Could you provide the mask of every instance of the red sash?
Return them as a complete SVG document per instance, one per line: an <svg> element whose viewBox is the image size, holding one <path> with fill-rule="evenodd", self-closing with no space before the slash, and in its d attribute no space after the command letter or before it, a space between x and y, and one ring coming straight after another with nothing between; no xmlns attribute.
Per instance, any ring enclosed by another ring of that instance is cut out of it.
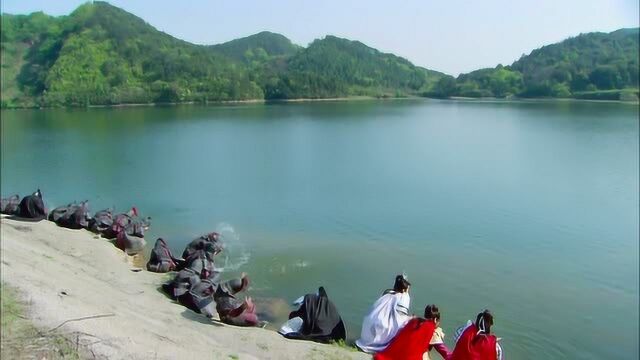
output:
<svg viewBox="0 0 640 360"><path fill-rule="evenodd" d="M428 350L429 344L435 330L435 324L433 321L414 318L407 323L391 341L389 345L382 351L374 355L374 360L422 360L424 353Z"/></svg>
<svg viewBox="0 0 640 360"><path fill-rule="evenodd" d="M496 343L496 337L493 335L477 334L478 330L475 325L470 325L463 333L457 342L451 357L450 360L497 360Z"/></svg>

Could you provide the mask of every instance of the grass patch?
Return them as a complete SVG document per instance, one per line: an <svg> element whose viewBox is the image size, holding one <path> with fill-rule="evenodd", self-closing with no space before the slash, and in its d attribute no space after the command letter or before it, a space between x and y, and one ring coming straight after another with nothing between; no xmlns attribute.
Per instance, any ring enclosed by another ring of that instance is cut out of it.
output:
<svg viewBox="0 0 640 360"><path fill-rule="evenodd" d="M0 284L0 314L1 324L0 341L1 343L0 358L7 359L79 359L78 353L72 342L61 335L56 333L49 333L38 330L26 317L26 305L20 300L16 290L4 284Z"/></svg>
<svg viewBox="0 0 640 360"><path fill-rule="evenodd" d="M330 343L332 345L340 348L343 349L354 352L358 352L359 350L354 346L356 345L346 343L344 340L337 340L339 341L334 341Z"/></svg>
<svg viewBox="0 0 640 360"><path fill-rule="evenodd" d="M341 360L346 358L350 358L350 356L346 355L344 351L353 352L358 352L359 350L353 345L347 343L343 340L338 341L334 341L329 343L332 347L324 348L312 348L310 352L307 357L312 360Z"/></svg>
<svg viewBox="0 0 640 360"><path fill-rule="evenodd" d="M602 100L625 101L638 101L639 93L638 89L634 88L628 88L626 89L600 90L594 91L575 92L572 97L579 99L592 100Z"/></svg>

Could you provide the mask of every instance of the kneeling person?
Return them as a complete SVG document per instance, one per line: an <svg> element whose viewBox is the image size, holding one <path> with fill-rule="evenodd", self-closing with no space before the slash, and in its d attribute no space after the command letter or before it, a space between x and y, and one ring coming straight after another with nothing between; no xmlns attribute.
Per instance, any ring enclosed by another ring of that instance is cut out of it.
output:
<svg viewBox="0 0 640 360"><path fill-rule="evenodd" d="M259 325L259 321L256 312L255 306L250 297L243 300L236 298L236 294L247 289L249 283L249 279L244 273L241 279L234 279L220 284L214 294L214 300L216 304L216 309L222 322L232 325L239 326L255 326Z"/></svg>
<svg viewBox="0 0 640 360"><path fill-rule="evenodd" d="M424 318L412 318L396 335L385 349L373 356L374 360L422 360L425 353L427 353L427 359L430 347L438 327L440 316L437 305L427 305L424 314ZM444 349L444 354L440 352L444 359L447 359L446 345Z"/></svg>
<svg viewBox="0 0 640 360"><path fill-rule="evenodd" d="M477 315L475 323L473 323L469 320L466 325L458 329L454 335L456 344L453 352L449 360L485 359L496 360L502 360L502 349L499 343L499 339L490 332L494 322L493 314L489 310L485 310Z"/></svg>

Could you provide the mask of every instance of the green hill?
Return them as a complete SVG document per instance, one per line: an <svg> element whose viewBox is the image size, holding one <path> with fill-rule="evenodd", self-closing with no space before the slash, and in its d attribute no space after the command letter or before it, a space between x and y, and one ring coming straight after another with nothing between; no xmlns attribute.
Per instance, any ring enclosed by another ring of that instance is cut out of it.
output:
<svg viewBox="0 0 640 360"><path fill-rule="evenodd" d="M384 53L358 42L327 35L324 39L316 40L306 48L299 51L284 62L280 62L265 85L265 97L270 98L323 98L360 95L373 96L401 96L418 93L430 88L443 74L417 67L405 59L391 54Z"/></svg>
<svg viewBox="0 0 640 360"><path fill-rule="evenodd" d="M196 45L175 38L157 30L138 17L105 2L83 4L68 16L52 17L39 12L29 15L2 14L2 107L54 106L81 106L101 104L200 102L225 100L336 97L350 95L366 95L391 96L415 93L432 85L440 74L416 67L406 60L368 47L360 43L332 37L316 41L304 50L282 35L265 32L213 46Z"/></svg>
<svg viewBox="0 0 640 360"><path fill-rule="evenodd" d="M564 97L607 99L616 100L637 97L639 73L639 28L618 30L610 33L593 33L583 34L533 51L507 67L498 66L492 69L483 69L459 76L453 89L445 95L454 95L472 97L506 97L510 96L531 97Z"/></svg>
<svg viewBox="0 0 640 360"><path fill-rule="evenodd" d="M274 57L283 56L287 56L295 54L301 47L294 44L285 36L267 31L265 31L246 37L237 39L221 44L210 46L211 49L234 60L256 65L256 63L263 63Z"/></svg>
<svg viewBox="0 0 640 360"><path fill-rule="evenodd" d="M60 32L59 19L46 15L41 12L37 12L29 15L2 15L1 40L1 83L2 107L6 107L8 98L19 106L34 106L33 100L24 95L24 92L36 92L33 88L37 82L43 82L32 63L36 61L39 68L50 68L52 56L46 53L53 53L58 51L56 42L49 40L40 40L59 36ZM41 48L41 52L36 53L35 48Z"/></svg>
<svg viewBox="0 0 640 360"><path fill-rule="evenodd" d="M3 81L2 106L48 106L133 103L252 99L264 97L262 91L258 85L250 80L244 67L204 46L194 45L158 31L141 19L103 1L81 6L68 16L54 18L38 13L26 16L2 15ZM5 94L4 88L11 90Z"/></svg>
<svg viewBox="0 0 640 360"><path fill-rule="evenodd" d="M1 29L1 107L78 106L141 103L165 103L260 99L331 98L350 96L398 97L408 95L490 97L566 97L608 99L638 99L638 29L624 29L609 33L587 33L536 50L509 66L478 70L455 78L438 72L415 66L406 59L374 49L360 42L330 36L314 41L306 48L298 46L282 35L265 32L213 46L196 45L175 38L154 28L138 17L105 2L92 2L81 6L68 16L53 17L39 12L28 15L2 14Z"/></svg>

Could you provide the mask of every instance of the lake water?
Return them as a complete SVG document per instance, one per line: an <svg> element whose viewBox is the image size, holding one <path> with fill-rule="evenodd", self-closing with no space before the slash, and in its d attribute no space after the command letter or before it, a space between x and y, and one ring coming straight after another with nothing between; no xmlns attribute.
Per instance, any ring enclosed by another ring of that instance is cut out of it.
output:
<svg viewBox="0 0 640 360"><path fill-rule="evenodd" d="M323 284L345 318L350 338L358 338L363 315L384 289L392 286L394 275L405 271L412 283L412 310L420 315L428 302L440 305L449 346L454 329L486 307L496 314L495 333L502 337L506 357L512 359L638 359L639 122L637 105L565 102L466 102L423 100L402 100L222 106L191 106L72 110L27 110L2 112L1 194L27 193L41 187L49 209L74 200L90 199L93 210L113 206L122 211L133 205L154 219L146 240L152 245L156 237L163 236L177 253L198 234L222 230L229 250L220 262L229 277L245 270L252 278L251 294L276 325L291 310L285 304Z"/></svg>

